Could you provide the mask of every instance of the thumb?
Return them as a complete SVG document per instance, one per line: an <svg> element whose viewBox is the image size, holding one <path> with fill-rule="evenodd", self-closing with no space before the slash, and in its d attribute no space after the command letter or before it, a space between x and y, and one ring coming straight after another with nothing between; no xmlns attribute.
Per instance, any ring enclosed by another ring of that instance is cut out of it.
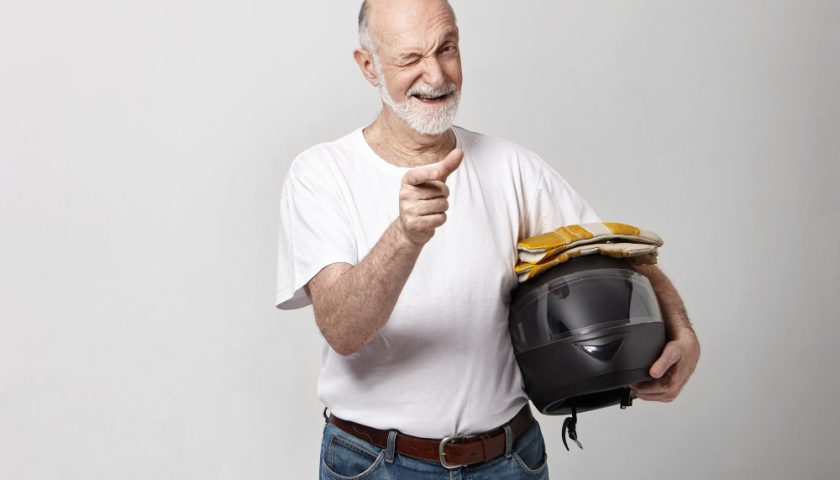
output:
<svg viewBox="0 0 840 480"><path fill-rule="evenodd" d="M666 345L662 353L655 363L651 367L649 372L651 376L658 379L662 377L670 368L672 366L680 360L681 356L681 350L677 346L675 342L668 342Z"/></svg>

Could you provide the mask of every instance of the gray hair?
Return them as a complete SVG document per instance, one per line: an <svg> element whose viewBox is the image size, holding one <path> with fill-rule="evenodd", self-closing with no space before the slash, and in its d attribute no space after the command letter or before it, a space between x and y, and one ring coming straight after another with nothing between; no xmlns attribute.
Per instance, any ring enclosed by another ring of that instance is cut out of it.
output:
<svg viewBox="0 0 840 480"><path fill-rule="evenodd" d="M376 58L375 44L369 31L369 7L368 0L364 0L359 11L358 20L359 42L361 47L369 52ZM450 11L454 21L457 23L457 19L454 10L447 0L444 0L447 6Z"/></svg>
<svg viewBox="0 0 840 480"><path fill-rule="evenodd" d="M369 31L369 8L368 1L364 0L361 6L358 17L359 42L361 47L362 48L368 51L375 56L376 54L373 41Z"/></svg>

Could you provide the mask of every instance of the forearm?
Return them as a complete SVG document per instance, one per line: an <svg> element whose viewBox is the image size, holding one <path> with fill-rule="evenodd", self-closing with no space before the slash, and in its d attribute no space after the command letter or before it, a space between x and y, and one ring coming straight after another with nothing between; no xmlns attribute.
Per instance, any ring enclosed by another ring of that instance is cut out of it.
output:
<svg viewBox="0 0 840 480"><path fill-rule="evenodd" d="M673 401L694 371L700 356L700 345L679 295L670 280L654 265L636 265L635 268L649 279L656 295L663 314L668 341L658 359L651 365L649 373L654 380L630 386L640 399L668 402Z"/></svg>
<svg viewBox="0 0 840 480"><path fill-rule="evenodd" d="M658 267L654 265L635 265L634 268L648 278L654 290L664 318L668 338L675 338L683 330L690 331L693 335L694 331L688 316L683 301L672 283Z"/></svg>
<svg viewBox="0 0 840 480"><path fill-rule="evenodd" d="M346 271L333 283L320 301L314 304L317 323L326 340L339 354L348 355L355 352L376 336L377 332L385 325L416 262L422 247L407 240L399 231L398 221L394 221L386 230L367 256L354 267Z"/></svg>
<svg viewBox="0 0 840 480"><path fill-rule="evenodd" d="M440 162L411 169L402 177L399 196L399 217L391 223L369 254L355 267L340 266L341 272L330 270L327 282L316 281L316 294L312 296L316 319L321 332L336 352L343 355L354 353L376 336L377 332L386 324L423 247L446 220L449 190L445 183L446 178L461 164L464 152L456 147ZM322 277L323 271L314 278Z"/></svg>

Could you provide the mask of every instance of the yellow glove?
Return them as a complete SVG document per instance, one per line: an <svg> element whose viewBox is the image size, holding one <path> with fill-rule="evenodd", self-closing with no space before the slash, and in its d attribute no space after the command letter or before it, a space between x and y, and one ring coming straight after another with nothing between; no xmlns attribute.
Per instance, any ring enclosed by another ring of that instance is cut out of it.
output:
<svg viewBox="0 0 840 480"><path fill-rule="evenodd" d="M656 245L629 243L597 243L571 248L549 258L544 262L536 264L525 262L518 262L514 269L517 274L520 284L540 274L558 264L579 256L598 254L615 258L624 258L635 264L656 264L658 252Z"/></svg>
<svg viewBox="0 0 840 480"><path fill-rule="evenodd" d="M520 283L530 279L557 264L582 255L600 254L617 258L626 258L633 263L656 263L657 248L665 243L657 234L628 224L609 222L565 226L546 233L526 239L518 243L519 261L515 267Z"/></svg>

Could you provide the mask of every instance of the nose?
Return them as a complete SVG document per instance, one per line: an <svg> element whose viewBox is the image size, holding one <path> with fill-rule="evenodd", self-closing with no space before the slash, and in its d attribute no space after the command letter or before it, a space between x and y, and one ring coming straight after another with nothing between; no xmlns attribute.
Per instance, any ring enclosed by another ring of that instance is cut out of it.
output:
<svg viewBox="0 0 840 480"><path fill-rule="evenodd" d="M425 81L434 88L442 87L445 84L443 71L439 61L435 55L431 55L423 59L424 67L423 76Z"/></svg>

